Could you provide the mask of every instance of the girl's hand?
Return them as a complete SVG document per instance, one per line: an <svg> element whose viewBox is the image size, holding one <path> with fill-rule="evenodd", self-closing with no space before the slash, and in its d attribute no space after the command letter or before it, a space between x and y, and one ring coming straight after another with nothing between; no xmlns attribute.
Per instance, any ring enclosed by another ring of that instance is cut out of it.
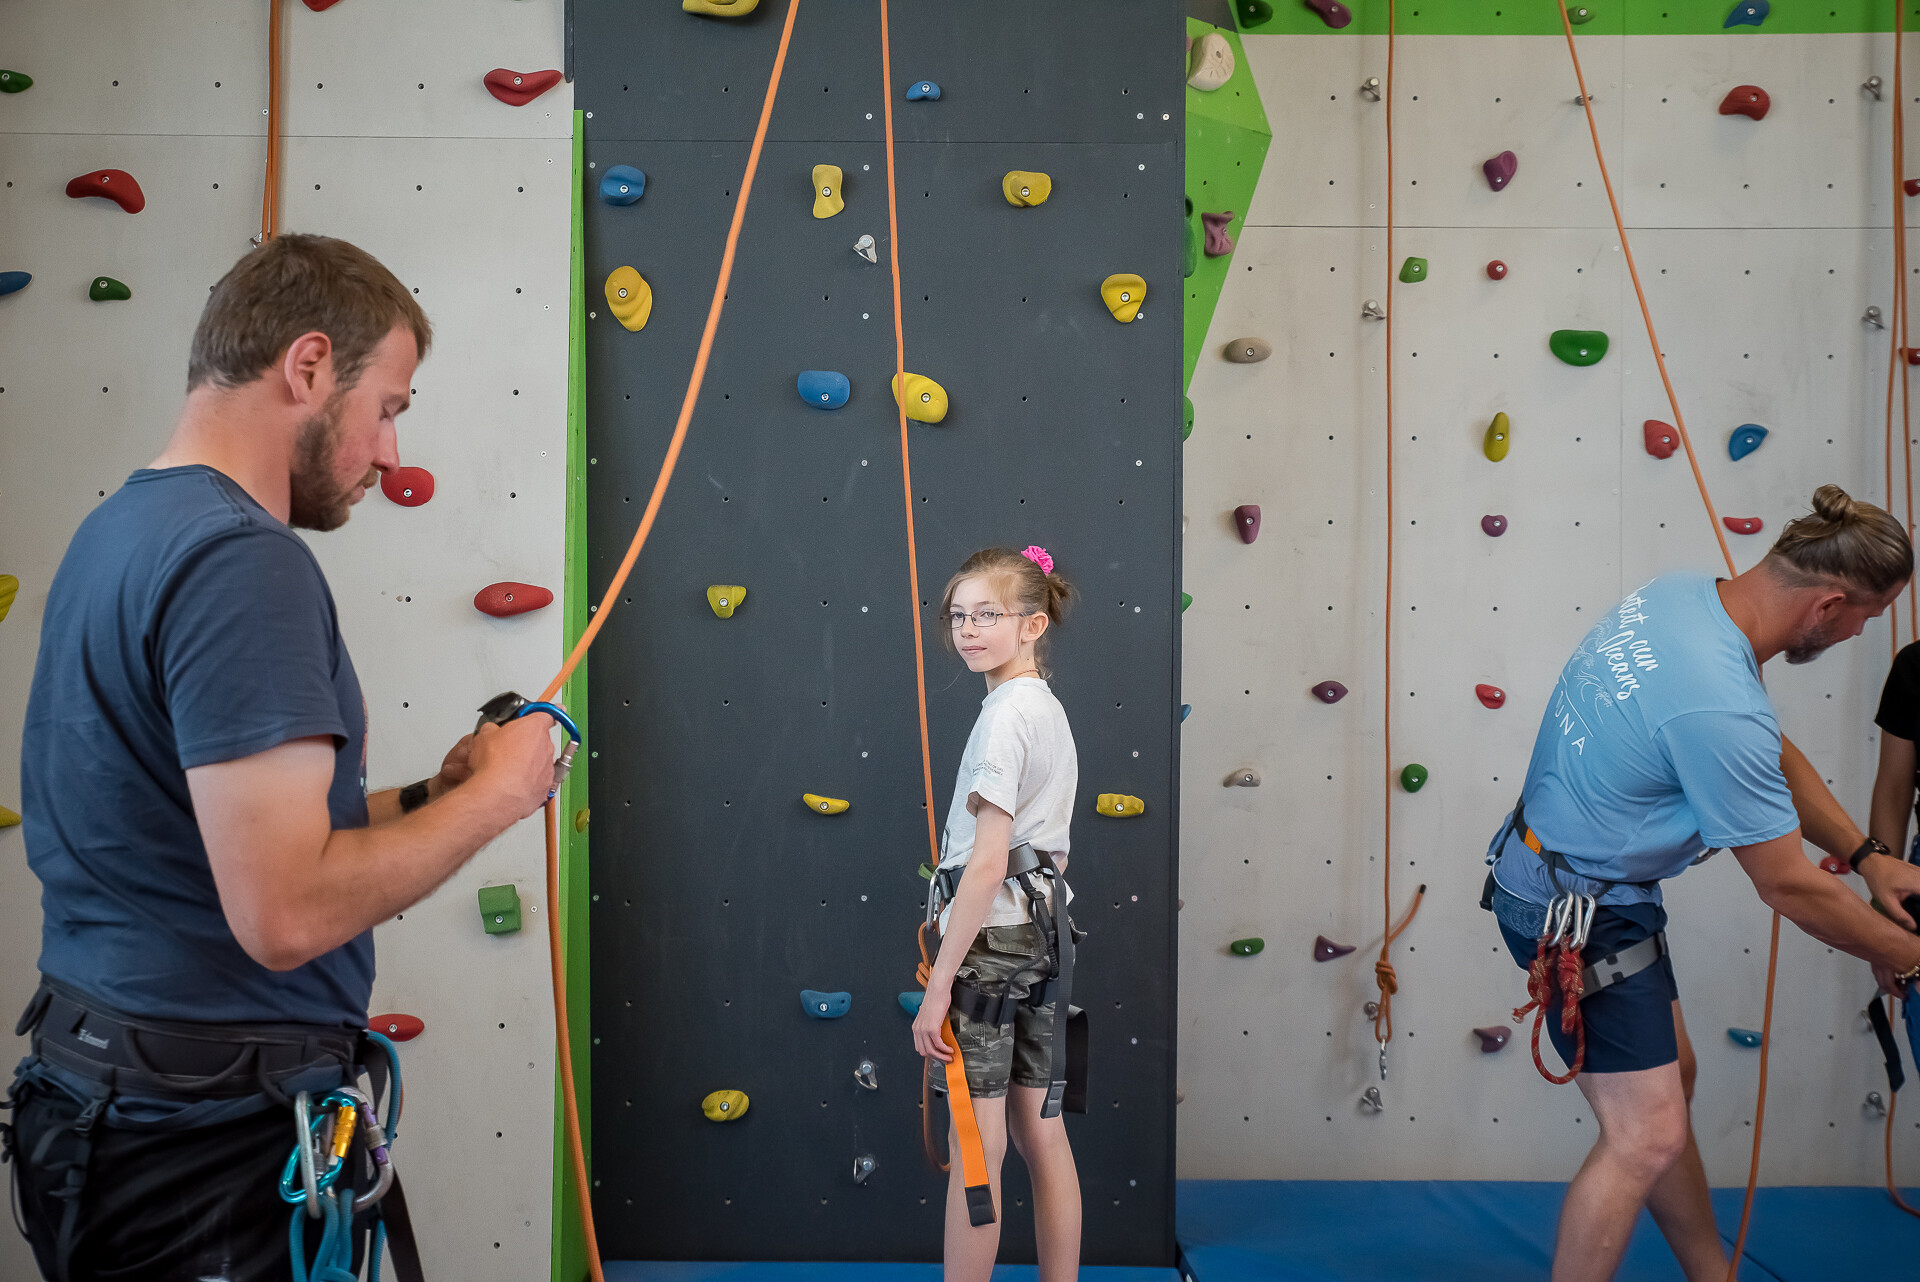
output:
<svg viewBox="0 0 1920 1282"><path fill-rule="evenodd" d="M953 1055L943 1039L942 1030L946 1024L951 1001L950 990L942 989L937 991L930 989L925 994L918 1014L913 1021L912 1030L916 1053L925 1058L933 1058L944 1064L952 1061Z"/></svg>

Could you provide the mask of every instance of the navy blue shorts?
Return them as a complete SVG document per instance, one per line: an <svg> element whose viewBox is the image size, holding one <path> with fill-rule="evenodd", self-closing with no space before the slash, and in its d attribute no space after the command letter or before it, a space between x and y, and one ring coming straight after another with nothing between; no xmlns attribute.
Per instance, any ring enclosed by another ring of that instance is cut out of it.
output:
<svg viewBox="0 0 1920 1282"><path fill-rule="evenodd" d="M1672 1005L1678 994L1670 956L1662 956L1657 963L1582 1000L1580 1008L1586 1032L1585 1073L1638 1072L1678 1061L1678 1044ZM1656 904L1600 905L1595 915L1581 959L1587 964L1652 936L1666 926L1665 909ZM1515 960L1524 969L1530 968L1538 949L1538 928L1530 938L1508 924L1510 920L1539 920L1544 911L1495 885L1494 902L1502 936ZM1571 1064L1577 1049L1574 1037L1562 1032L1558 994L1545 1015L1544 1026L1564 1064ZM1531 1015L1523 1036L1531 1038Z"/></svg>

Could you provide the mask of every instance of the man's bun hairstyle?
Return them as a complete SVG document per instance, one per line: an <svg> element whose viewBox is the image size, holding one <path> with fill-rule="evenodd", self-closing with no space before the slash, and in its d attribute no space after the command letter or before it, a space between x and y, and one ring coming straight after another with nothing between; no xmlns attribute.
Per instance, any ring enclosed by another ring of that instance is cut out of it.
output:
<svg viewBox="0 0 1920 1282"><path fill-rule="evenodd" d="M1823 484L1812 494L1812 512L1788 523L1765 558L1777 575L1796 586L1813 586L1822 581L1841 580L1864 595L1878 598L1911 579L1913 571L1913 550L1908 534L1891 514L1872 504L1854 499L1837 485Z"/></svg>

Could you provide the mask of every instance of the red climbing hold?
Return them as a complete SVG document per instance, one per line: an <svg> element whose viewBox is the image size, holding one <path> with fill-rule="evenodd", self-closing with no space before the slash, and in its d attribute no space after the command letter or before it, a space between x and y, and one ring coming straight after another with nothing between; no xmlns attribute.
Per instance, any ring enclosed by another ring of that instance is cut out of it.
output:
<svg viewBox="0 0 1920 1282"><path fill-rule="evenodd" d="M434 477L427 469L416 467L401 467L382 473L380 485L383 493L389 500L401 506L415 507L425 504L433 497L435 486Z"/></svg>
<svg viewBox="0 0 1920 1282"><path fill-rule="evenodd" d="M410 1041L424 1031L424 1022L416 1016L397 1013L370 1016L367 1026L371 1031L379 1033L396 1042ZM306 0L310 7L321 8L335 0L323 0L316 6L315 0Z"/></svg>
<svg viewBox="0 0 1920 1282"><path fill-rule="evenodd" d="M1261 507L1255 503L1237 507L1234 511L1234 516L1236 529L1243 543L1250 544L1256 540L1259 534L1261 519Z"/></svg>
<svg viewBox="0 0 1920 1282"><path fill-rule="evenodd" d="M1511 1029L1503 1026L1476 1027L1473 1031L1480 1040L1480 1048L1483 1053L1493 1053L1503 1048L1510 1038Z"/></svg>
<svg viewBox="0 0 1920 1282"><path fill-rule="evenodd" d="M303 0L307 7L314 12L320 12L330 8L340 0Z"/></svg>
<svg viewBox="0 0 1920 1282"><path fill-rule="evenodd" d="M1517 158L1512 151L1503 151L1496 156L1483 162L1483 171L1492 190L1497 192L1503 190L1511 181L1517 170Z"/></svg>
<svg viewBox="0 0 1920 1282"><path fill-rule="evenodd" d="M1912 348L1905 348L1904 350L1908 365L1920 365L1920 349Z"/></svg>
<svg viewBox="0 0 1920 1282"><path fill-rule="evenodd" d="M1667 459L1674 454L1678 446L1678 435L1676 429L1670 425L1658 420L1646 420L1643 427L1645 447L1649 454L1659 459Z"/></svg>
<svg viewBox="0 0 1920 1282"><path fill-rule="evenodd" d="M1325 962L1355 952L1355 946L1339 944L1329 940L1323 935L1316 936L1314 947L1314 955L1316 962Z"/></svg>
<svg viewBox="0 0 1920 1282"><path fill-rule="evenodd" d="M1491 537L1498 537L1504 534L1508 527L1508 520L1504 515L1490 514L1482 517L1480 525L1484 533Z"/></svg>
<svg viewBox="0 0 1920 1282"><path fill-rule="evenodd" d="M65 189L66 195L73 198L100 197L112 200L128 213L140 213L146 205L144 193L135 179L127 172L117 169L101 169L75 178L68 183Z"/></svg>
<svg viewBox="0 0 1920 1282"><path fill-rule="evenodd" d="M1725 115L1742 114L1757 122L1764 118L1770 108L1770 97L1764 89L1753 85L1740 85L1730 91L1719 106L1719 114Z"/></svg>
<svg viewBox="0 0 1920 1282"><path fill-rule="evenodd" d="M487 90L497 99L511 106L524 106L562 81L563 75L559 70L546 70L531 72L517 72L503 68L496 68L485 75L483 82Z"/></svg>
<svg viewBox="0 0 1920 1282"><path fill-rule="evenodd" d="M1482 704L1489 709L1498 709L1503 706L1506 698L1505 692L1498 687L1487 684L1477 684L1475 688L1476 694Z"/></svg>
<svg viewBox="0 0 1920 1282"><path fill-rule="evenodd" d="M1835 875L1844 876L1853 871L1846 860L1834 855L1827 855L1820 860L1819 865L1824 871Z"/></svg>
<svg viewBox="0 0 1920 1282"><path fill-rule="evenodd" d="M1751 535L1760 533L1763 528L1763 522L1761 518L1753 517L1722 517L1723 524L1731 532L1744 535Z"/></svg>
<svg viewBox="0 0 1920 1282"><path fill-rule="evenodd" d="M1490 260L1486 266L1486 273L1489 278L1496 281L1504 279L1508 272L1508 267L1502 260Z"/></svg>
<svg viewBox="0 0 1920 1282"><path fill-rule="evenodd" d="M474 606L482 612L497 617L508 617L543 608L553 601L552 591L541 587L517 582L501 582L484 587L474 598Z"/></svg>
<svg viewBox="0 0 1920 1282"><path fill-rule="evenodd" d="M1920 179L1910 179L1903 181L1903 188L1905 192L1909 197L1920 196Z"/></svg>
<svg viewBox="0 0 1920 1282"><path fill-rule="evenodd" d="M1348 689L1340 682L1333 680L1327 680L1313 686L1310 692L1324 703L1329 704L1336 703L1348 694Z"/></svg>

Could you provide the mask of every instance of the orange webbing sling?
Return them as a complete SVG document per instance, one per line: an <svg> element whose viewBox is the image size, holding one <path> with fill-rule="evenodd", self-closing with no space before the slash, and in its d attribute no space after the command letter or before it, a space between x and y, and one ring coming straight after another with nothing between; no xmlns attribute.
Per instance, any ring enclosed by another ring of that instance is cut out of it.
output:
<svg viewBox="0 0 1920 1282"><path fill-rule="evenodd" d="M984 1151L965 1074L963 1058L952 1031L950 1020L941 1027L942 1038L953 1056L944 1066L949 1104L959 1148L970 1222L975 1228L996 1222L996 1216ZM930 1160L941 1170L950 1170L950 1163L940 1159L932 1137L932 1117L926 1075L921 1073L923 1143ZM917 934L921 958L915 978L925 988L930 978L931 963L926 942L931 923L923 923Z"/></svg>

